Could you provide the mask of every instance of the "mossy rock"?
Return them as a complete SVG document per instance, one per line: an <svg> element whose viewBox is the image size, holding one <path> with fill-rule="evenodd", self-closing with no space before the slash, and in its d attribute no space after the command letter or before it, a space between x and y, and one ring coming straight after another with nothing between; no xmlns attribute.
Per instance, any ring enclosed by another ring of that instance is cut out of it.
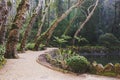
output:
<svg viewBox="0 0 120 80"><path fill-rule="evenodd" d="M111 63L107 63L109 64L105 65L104 70L104 72L111 72L112 71L113 73L114 69L114 65Z"/></svg>
<svg viewBox="0 0 120 80"><path fill-rule="evenodd" d="M104 70L104 66L101 64L97 64L95 67L95 68L97 72L98 73L102 73Z"/></svg>
<svg viewBox="0 0 120 80"><path fill-rule="evenodd" d="M116 63L115 66L115 72L120 75L120 63Z"/></svg>

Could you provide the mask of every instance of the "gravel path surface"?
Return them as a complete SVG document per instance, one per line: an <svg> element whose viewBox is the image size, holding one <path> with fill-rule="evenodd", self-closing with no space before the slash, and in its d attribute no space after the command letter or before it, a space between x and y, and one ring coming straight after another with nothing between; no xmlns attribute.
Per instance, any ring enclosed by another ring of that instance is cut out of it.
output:
<svg viewBox="0 0 120 80"><path fill-rule="evenodd" d="M46 49L48 50L43 51L39 51L35 52L31 51L28 51L24 54L19 54L20 58L21 59L8 59L6 64L3 69L0 70L0 80L120 80L120 79L108 77L98 76L94 75L84 74L78 76L69 74L65 74L60 72L54 71L41 65L36 62L37 57L41 54L45 54L44 53L49 51L53 49L51 48Z"/></svg>

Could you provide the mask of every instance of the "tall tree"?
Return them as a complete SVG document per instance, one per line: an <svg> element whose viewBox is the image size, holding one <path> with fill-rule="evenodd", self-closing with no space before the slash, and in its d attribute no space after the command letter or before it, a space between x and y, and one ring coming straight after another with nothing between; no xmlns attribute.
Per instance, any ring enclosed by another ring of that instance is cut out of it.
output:
<svg viewBox="0 0 120 80"><path fill-rule="evenodd" d="M17 13L14 20L12 25L11 28L10 33L9 31L8 39L6 45L6 51L4 56L7 58L19 58L19 56L17 54L16 46L18 42L19 38L19 32L22 26L23 26L23 22L25 21L25 14L26 12L29 8L29 0L21 0L21 4L20 2L18 9L17 7Z"/></svg>
<svg viewBox="0 0 120 80"><path fill-rule="evenodd" d="M11 2L10 1L8 2L5 0L1 0L0 3L0 44L3 45L5 41L5 37L6 31L7 25L6 27L7 20L9 9L8 7L11 7ZM7 4L8 3L10 4Z"/></svg>
<svg viewBox="0 0 120 80"><path fill-rule="evenodd" d="M75 34L74 34L74 38L77 36L76 38L85 25L90 19L94 13L94 12L99 2L99 0L96 0L95 6L94 5L92 5L88 8L87 13L88 14L85 21L80 25L79 29L75 32ZM73 45L75 43L75 39L73 39ZM93 9L90 11L91 8L93 7ZM94 6L94 7L93 6Z"/></svg>
<svg viewBox="0 0 120 80"><path fill-rule="evenodd" d="M30 20L28 25L25 31L23 38L22 37L20 48L21 52L25 52L25 48L27 40L31 31L32 27L35 22L38 15L41 9L42 4L42 0L39 0L38 5L35 9L31 18L31 20Z"/></svg>
<svg viewBox="0 0 120 80"><path fill-rule="evenodd" d="M61 15L63 16L61 16L53 22L53 24L49 27L51 28L47 28L49 29L45 32L44 33L44 34L39 37L35 44L35 45L34 49L37 50L39 50L39 46L41 42L42 41L46 40L47 41L50 39L55 29L59 23L60 22L65 18L66 18L71 11L75 8L81 5L84 0L78 0L76 4L75 4L71 7L64 13Z"/></svg>
<svg viewBox="0 0 120 80"><path fill-rule="evenodd" d="M42 18L40 22L41 22L39 26L39 28L36 36L34 40L35 42L37 40L41 33L42 28L44 25L46 16L48 13L49 8L51 3L51 0L46 4L46 7L44 11L43 12Z"/></svg>

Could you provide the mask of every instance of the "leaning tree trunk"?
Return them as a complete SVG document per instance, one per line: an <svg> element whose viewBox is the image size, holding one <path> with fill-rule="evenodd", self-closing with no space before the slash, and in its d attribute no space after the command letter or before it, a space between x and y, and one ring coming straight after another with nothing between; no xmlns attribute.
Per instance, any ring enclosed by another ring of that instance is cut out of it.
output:
<svg viewBox="0 0 120 80"><path fill-rule="evenodd" d="M47 41L51 38L52 34L57 26L59 22L60 22L65 18L66 18L71 11L75 8L81 5L84 0L78 0L78 2L67 10L63 15L62 13L62 16L55 20L51 26L49 29L48 27L48 29L44 34L39 37L39 38L36 42L34 48L35 50L39 50L39 46L42 41L46 40Z"/></svg>
<svg viewBox="0 0 120 80"><path fill-rule="evenodd" d="M42 28L45 22L46 14L47 16L48 12L51 2L51 0L49 1L49 5L48 3L45 9L41 20L41 25L40 23L39 28L36 36L34 40L36 42L41 33Z"/></svg>
<svg viewBox="0 0 120 80"><path fill-rule="evenodd" d="M91 12L90 13L90 8L94 5L91 5L88 9L88 15L86 19L81 25L79 29L75 32L74 37L75 38L77 35L78 37L78 35L85 25L90 19L94 13L95 10L98 4L99 0L97 0L94 7L93 8ZM74 39L73 40L73 45L75 43L75 39Z"/></svg>
<svg viewBox="0 0 120 80"><path fill-rule="evenodd" d="M6 24L9 10L6 0L1 0L0 3L0 45L3 45L5 43L5 39L6 29ZM10 5L9 7L11 7ZM10 2L9 1L9 3L10 3Z"/></svg>
<svg viewBox="0 0 120 80"><path fill-rule="evenodd" d="M23 23L25 19L25 17L24 17L27 10L28 10L29 6L28 2L30 1L28 0L22 0L20 4L19 5L18 10L17 8L17 13L14 20L12 25L11 28L10 33L9 31L8 39L6 45L6 51L4 56L7 58L18 58L16 47L17 44L19 39L19 31L20 29L23 25Z"/></svg>
<svg viewBox="0 0 120 80"><path fill-rule="evenodd" d="M34 23L35 23L37 17L41 9L42 4L42 0L39 0L38 6L36 8L32 16L31 20L30 20L28 25L25 31L23 38L22 37L20 48L21 52L25 52L25 49L26 43L30 33Z"/></svg>

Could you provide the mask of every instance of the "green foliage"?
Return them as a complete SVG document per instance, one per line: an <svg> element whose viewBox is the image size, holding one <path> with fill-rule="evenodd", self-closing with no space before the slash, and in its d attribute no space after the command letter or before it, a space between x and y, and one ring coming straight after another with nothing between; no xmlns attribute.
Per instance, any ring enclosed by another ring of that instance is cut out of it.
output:
<svg viewBox="0 0 120 80"><path fill-rule="evenodd" d="M35 43L28 43L26 46L27 49L29 50L33 50L34 48ZM43 50L45 46L44 44L40 44L39 46L40 50Z"/></svg>
<svg viewBox="0 0 120 80"><path fill-rule="evenodd" d="M20 43L18 43L17 46L17 51L20 51Z"/></svg>
<svg viewBox="0 0 120 80"><path fill-rule="evenodd" d="M64 38L54 37L56 39L54 41L58 43L60 48L61 48L61 46L62 44L67 42Z"/></svg>
<svg viewBox="0 0 120 80"><path fill-rule="evenodd" d="M86 58L82 56L73 56L65 61L67 61L67 63L68 67L73 71L79 73L85 73L88 69L90 64Z"/></svg>
<svg viewBox="0 0 120 80"><path fill-rule="evenodd" d="M103 73L98 74L104 76L116 77L116 73L112 72L105 72Z"/></svg>
<svg viewBox="0 0 120 80"><path fill-rule="evenodd" d="M75 38L78 42L80 45L84 45L89 43L89 41L85 38L81 36L79 37L75 36Z"/></svg>
<svg viewBox="0 0 120 80"><path fill-rule="evenodd" d="M60 37L66 40L72 39L71 38L71 37L67 35L63 35Z"/></svg>
<svg viewBox="0 0 120 80"><path fill-rule="evenodd" d="M61 44L67 42L65 39L57 37L54 37L56 42L59 44Z"/></svg>
<svg viewBox="0 0 120 80"><path fill-rule="evenodd" d="M29 50L33 50L35 43L28 43L26 46L27 49Z"/></svg>
<svg viewBox="0 0 120 80"><path fill-rule="evenodd" d="M120 63L116 63L115 66L115 72L120 75Z"/></svg>
<svg viewBox="0 0 120 80"><path fill-rule="evenodd" d="M12 7L12 4L10 0L8 1L7 2L7 6Z"/></svg>
<svg viewBox="0 0 120 80"><path fill-rule="evenodd" d="M107 48L103 46L83 46L79 48L79 51L82 52L86 52L90 53L94 52L98 52L98 53L107 51Z"/></svg>
<svg viewBox="0 0 120 80"><path fill-rule="evenodd" d="M61 50L63 49L59 50L56 52L50 54L46 54L46 58L48 62L49 62L53 65L64 69L68 69L67 68L66 60L73 56L77 56L78 55L74 52L70 50Z"/></svg>
<svg viewBox="0 0 120 80"><path fill-rule="evenodd" d="M66 35L62 35L61 37L54 37L54 41L59 44L60 49L63 45L63 44L69 42L67 41L71 39L71 37ZM65 45L66 47L66 44Z"/></svg>
<svg viewBox="0 0 120 80"><path fill-rule="evenodd" d="M81 53L87 52L85 53L91 53L91 54L95 52L100 53L104 53L102 52L107 53L111 53L116 51L119 52L120 51L120 47L118 46L108 46L110 47L101 46L97 45L99 46L95 45L97 46L92 46L88 45L90 46L82 46L78 47L74 46L68 46L68 48L76 52Z"/></svg>
<svg viewBox="0 0 120 80"><path fill-rule="evenodd" d="M4 64L5 60L4 55L5 51L5 47L2 45L0 45L0 66Z"/></svg>
<svg viewBox="0 0 120 80"><path fill-rule="evenodd" d="M107 33L102 35L99 37L99 42L102 46L103 45L107 47L111 46L115 45L113 46L120 45L120 41L111 33Z"/></svg>

